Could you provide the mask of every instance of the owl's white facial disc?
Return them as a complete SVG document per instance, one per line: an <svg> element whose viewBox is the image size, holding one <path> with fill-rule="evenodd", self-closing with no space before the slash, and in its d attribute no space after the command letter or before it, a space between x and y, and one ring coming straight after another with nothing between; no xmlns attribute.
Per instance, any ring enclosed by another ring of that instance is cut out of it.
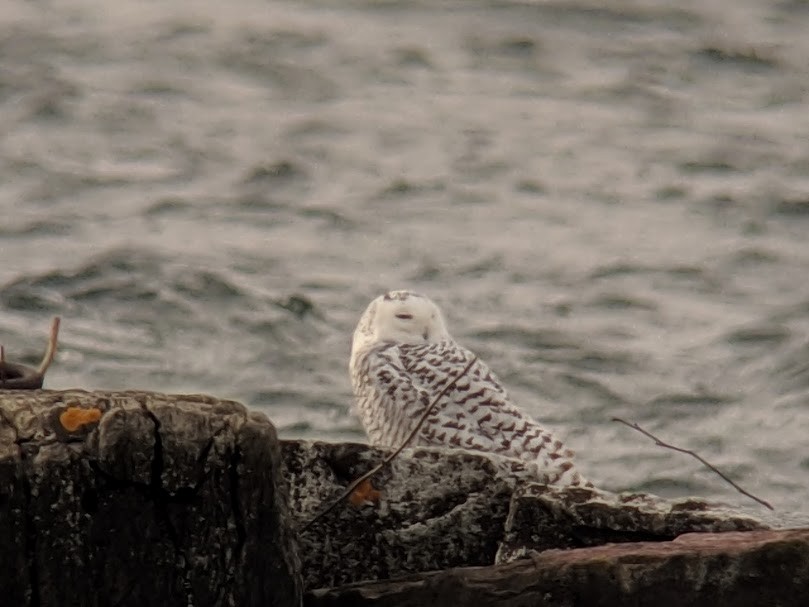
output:
<svg viewBox="0 0 809 607"><path fill-rule="evenodd" d="M434 343L451 340L439 308L429 298L407 291L391 291L373 300L365 311L358 324L353 337L352 353L371 345L382 342L413 343Z"/></svg>

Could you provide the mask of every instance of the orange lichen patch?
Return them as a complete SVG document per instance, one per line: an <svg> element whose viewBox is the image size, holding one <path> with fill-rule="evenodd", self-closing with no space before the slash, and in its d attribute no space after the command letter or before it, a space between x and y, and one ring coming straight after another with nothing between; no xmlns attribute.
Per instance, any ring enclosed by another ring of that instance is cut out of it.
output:
<svg viewBox="0 0 809 607"><path fill-rule="evenodd" d="M358 507L368 504L377 504L380 500L381 496L381 492L374 488L370 480L371 479L366 479L356 487L356 488L350 495L348 499L353 506Z"/></svg>
<svg viewBox="0 0 809 607"><path fill-rule="evenodd" d="M94 423L100 420L102 413L100 409L94 408L87 409L76 407L67 407L59 416L59 420L63 428L69 432L75 432L83 426L90 423Z"/></svg>

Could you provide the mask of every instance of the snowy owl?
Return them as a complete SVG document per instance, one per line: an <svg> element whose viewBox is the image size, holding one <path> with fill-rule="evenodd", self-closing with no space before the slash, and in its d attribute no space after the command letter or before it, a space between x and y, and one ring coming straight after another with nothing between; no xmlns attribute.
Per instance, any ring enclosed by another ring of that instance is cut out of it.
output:
<svg viewBox="0 0 809 607"><path fill-rule="evenodd" d="M447 330L440 309L427 297L408 291L391 291L374 299L364 312L354 332L349 366L358 414L372 444L398 447L411 432L435 397L462 371L475 355L454 341ZM515 406L495 375L483 361L477 360L465 375L441 398L413 441L413 445L453 447L498 454L516 461L540 481L561 485L591 485L579 475L571 459L574 454L549 432Z"/></svg>

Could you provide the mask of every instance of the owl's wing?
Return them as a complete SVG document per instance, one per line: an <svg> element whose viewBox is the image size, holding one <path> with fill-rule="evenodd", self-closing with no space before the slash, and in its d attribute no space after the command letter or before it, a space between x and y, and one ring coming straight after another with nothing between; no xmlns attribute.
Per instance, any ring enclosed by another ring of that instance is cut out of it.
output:
<svg viewBox="0 0 809 607"><path fill-rule="evenodd" d="M555 436L514 405L495 375L483 361L477 359L466 374L459 378L435 406L419 432L419 444L456 447L495 453L529 462L536 462L540 469L548 473L552 483L563 476L579 478L570 459L573 455ZM400 346L400 358L414 391L420 395L419 400L423 405L413 423L417 423L424 411L447 384L459 376L475 355L465 348L452 342L443 342L438 344Z"/></svg>
<svg viewBox="0 0 809 607"><path fill-rule="evenodd" d="M571 460L573 454L551 433L514 405L497 378L483 361L476 359L466 374L461 373L476 355L454 342L419 344L398 344L389 342L351 359L351 372L357 398L357 409L372 443L400 447L430 406L431 411L411 445L455 447L497 454L519 460L537 468L535 478L544 482L576 485L587 484L579 475ZM451 385L433 406L433 402L449 383Z"/></svg>

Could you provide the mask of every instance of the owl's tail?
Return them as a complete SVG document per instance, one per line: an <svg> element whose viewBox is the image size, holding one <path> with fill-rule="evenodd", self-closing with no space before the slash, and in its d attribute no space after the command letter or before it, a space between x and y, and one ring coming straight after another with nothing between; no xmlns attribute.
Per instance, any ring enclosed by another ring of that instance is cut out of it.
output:
<svg viewBox="0 0 809 607"><path fill-rule="evenodd" d="M572 452L566 450L564 459L550 460L546 458L531 461L491 454L487 454L495 461L496 466L505 476L513 478L521 482L539 483L561 487L572 487L595 488L593 483L581 475L571 460Z"/></svg>

